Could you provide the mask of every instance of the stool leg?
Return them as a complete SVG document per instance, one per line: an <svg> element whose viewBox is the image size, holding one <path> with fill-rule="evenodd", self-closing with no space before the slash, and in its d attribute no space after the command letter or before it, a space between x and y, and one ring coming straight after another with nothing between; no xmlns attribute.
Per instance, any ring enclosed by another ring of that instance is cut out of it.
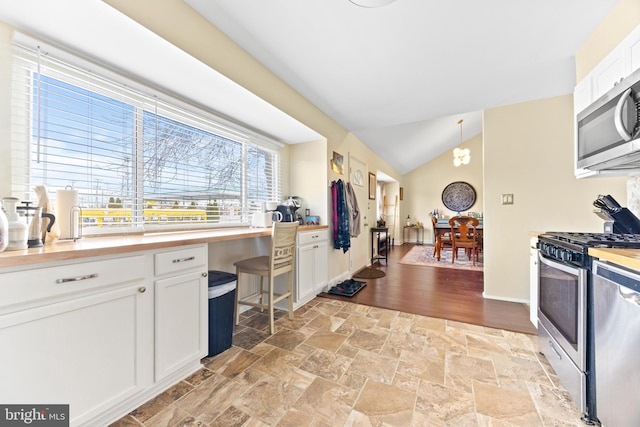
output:
<svg viewBox="0 0 640 427"><path fill-rule="evenodd" d="M268 286L269 292L268 311L270 323L270 334L273 335L275 331L274 320L274 314L273 293L274 293L273 286L273 279L274 279L272 275L270 275L269 278L269 282Z"/></svg>
<svg viewBox="0 0 640 427"><path fill-rule="evenodd" d="M264 284L264 276L260 276L260 294L259 301L261 305L264 305L264 291L265 293ZM262 307L260 307L260 312L264 312L264 308Z"/></svg>
<svg viewBox="0 0 640 427"><path fill-rule="evenodd" d="M289 294L288 299L288 303L289 319L292 320L294 319L293 304L293 270L292 270L288 272L288 292Z"/></svg>

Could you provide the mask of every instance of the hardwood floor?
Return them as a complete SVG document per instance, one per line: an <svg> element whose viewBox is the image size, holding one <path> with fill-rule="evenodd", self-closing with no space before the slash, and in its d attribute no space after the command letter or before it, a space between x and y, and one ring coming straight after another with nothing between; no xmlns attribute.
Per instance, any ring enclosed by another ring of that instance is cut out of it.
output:
<svg viewBox="0 0 640 427"><path fill-rule="evenodd" d="M323 293L319 296L371 306L385 308L433 317L459 321L484 326L531 334L537 334L536 330L529 320L529 307L524 304L486 299L481 296L484 285L482 272L400 264L400 260L414 245L410 243L392 247L387 265L383 262L374 266L386 272L386 277L375 279L359 279L367 282L367 286L352 297L344 297Z"/></svg>

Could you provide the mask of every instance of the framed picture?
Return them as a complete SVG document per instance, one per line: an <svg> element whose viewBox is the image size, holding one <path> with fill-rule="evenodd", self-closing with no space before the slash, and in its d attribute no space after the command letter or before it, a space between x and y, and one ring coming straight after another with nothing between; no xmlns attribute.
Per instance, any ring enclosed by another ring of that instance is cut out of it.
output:
<svg viewBox="0 0 640 427"><path fill-rule="evenodd" d="M342 155L336 152L333 152L333 157L331 161L332 168L333 172L343 175L343 161L344 160Z"/></svg>
<svg viewBox="0 0 640 427"><path fill-rule="evenodd" d="M307 215L305 218L305 224L308 225L319 225L320 223L320 218L319 216L315 216Z"/></svg>
<svg viewBox="0 0 640 427"><path fill-rule="evenodd" d="M399 200L402 201L403 201L404 197L404 192L403 187L400 187L399 190Z"/></svg>
<svg viewBox="0 0 640 427"><path fill-rule="evenodd" d="M369 172L369 199L371 200L375 200L376 198L376 190L377 184L376 175L373 173Z"/></svg>

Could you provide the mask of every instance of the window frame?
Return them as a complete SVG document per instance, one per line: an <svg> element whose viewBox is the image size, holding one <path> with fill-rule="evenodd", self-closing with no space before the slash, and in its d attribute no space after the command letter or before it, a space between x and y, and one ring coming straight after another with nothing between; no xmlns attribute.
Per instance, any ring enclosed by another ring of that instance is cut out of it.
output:
<svg viewBox="0 0 640 427"><path fill-rule="evenodd" d="M37 49L45 49L50 57L46 62L54 61L56 65L49 63L41 68L40 57L37 62L39 73L91 92L111 98L116 91L125 90L125 102L133 107L135 120L133 127L136 131L131 149L134 161L131 215L143 220L124 227L88 227L82 229L85 235L177 230L245 226L249 225L252 213L262 210L259 199L249 200L251 184L248 180L251 175L248 165L247 151L252 149L263 150L271 157L273 164L265 169L270 179L266 184L273 196L266 200L280 200L282 193L281 171L282 163L280 150L283 144L249 129L220 117L198 105L192 104L175 96L168 95L159 88L149 86L123 76L89 61L38 41L26 45L22 36L20 44L14 41L13 64L13 78L28 79L26 75L17 75L21 69L26 71L28 67L16 64L17 57L22 55L31 60L34 54L40 55ZM159 224L145 223L143 218L145 198L142 168L144 139L143 131L145 112L163 117L234 142L241 144L242 158L238 221L214 223L210 222L194 224L175 222L171 224ZM12 123L12 154L17 147L21 154L12 160L12 191L25 197L34 195L27 188L32 179L30 154L32 145L33 113L28 99L24 99L22 107L15 105L16 93L13 88L12 117L16 108L22 108L21 116L26 123ZM92 81L84 85L80 84L85 74L92 76ZM54 190L49 188L49 197L55 201ZM73 73L73 81L69 81L65 72ZM24 127L23 132L15 131L14 127ZM154 109L150 104L149 100L154 100ZM26 92L19 95L26 97Z"/></svg>

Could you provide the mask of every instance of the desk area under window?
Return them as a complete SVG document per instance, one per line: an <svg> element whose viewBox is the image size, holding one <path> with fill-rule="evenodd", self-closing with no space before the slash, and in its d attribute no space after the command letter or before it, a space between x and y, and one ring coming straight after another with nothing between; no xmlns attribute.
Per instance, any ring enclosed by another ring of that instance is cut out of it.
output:
<svg viewBox="0 0 640 427"><path fill-rule="evenodd" d="M239 227L237 228L219 228L212 230L198 230L138 234L122 236L81 238L75 242L71 240L63 241L37 248L0 252L0 268L20 266L100 256L155 249L184 246L194 244L222 242L249 238L271 236L271 228L260 228ZM319 225L315 226L300 226L298 231L307 231L319 229L328 229L327 225Z"/></svg>

